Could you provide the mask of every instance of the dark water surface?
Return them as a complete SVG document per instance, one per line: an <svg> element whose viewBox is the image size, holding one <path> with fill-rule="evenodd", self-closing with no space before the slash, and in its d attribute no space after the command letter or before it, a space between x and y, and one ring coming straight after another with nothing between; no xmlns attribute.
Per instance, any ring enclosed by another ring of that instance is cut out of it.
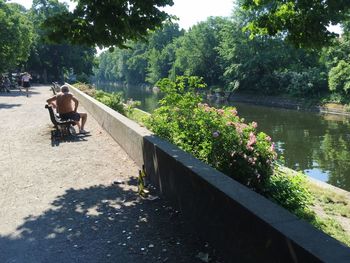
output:
<svg viewBox="0 0 350 263"><path fill-rule="evenodd" d="M258 130L267 133L276 144L277 151L284 156L285 164L287 167L303 172L312 177L350 191L350 118L338 115L328 115L309 112L283 109L240 103L231 104L237 108L239 116L245 118L246 122L256 121L258 124ZM140 108L151 113L156 108L160 95L146 88L132 87L120 87L108 85L98 86L108 92L117 91L123 91L125 98L130 98L141 101Z"/></svg>
<svg viewBox="0 0 350 263"><path fill-rule="evenodd" d="M268 134L276 144L278 152L283 155L287 167L303 172L312 177L350 191L350 121L349 117L337 115L321 114L310 112L282 109L239 103L235 103L239 116L245 118L246 122L257 121L259 130Z"/></svg>

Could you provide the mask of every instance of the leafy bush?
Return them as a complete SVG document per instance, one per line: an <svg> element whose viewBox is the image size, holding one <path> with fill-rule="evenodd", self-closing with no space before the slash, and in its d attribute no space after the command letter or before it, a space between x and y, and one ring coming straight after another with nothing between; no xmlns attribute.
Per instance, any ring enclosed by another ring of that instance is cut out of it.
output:
<svg viewBox="0 0 350 263"><path fill-rule="evenodd" d="M97 90L94 97L97 100L101 102L107 106L119 112L120 113L125 115L125 110L124 108L122 94L117 92L109 93L99 90Z"/></svg>
<svg viewBox="0 0 350 263"><path fill-rule="evenodd" d="M350 89L350 64L343 60L340 60L337 66L332 68L329 72L329 90L337 92L341 94L347 94Z"/></svg>
<svg viewBox="0 0 350 263"><path fill-rule="evenodd" d="M88 83L90 79L88 75L86 73L82 73L78 75L77 75L76 79L78 82L87 83Z"/></svg>
<svg viewBox="0 0 350 263"><path fill-rule="evenodd" d="M297 72L288 70L287 72L275 73L278 77L281 84L283 83L288 93L293 96L317 95L315 94L327 90L327 80L325 73L318 68L311 68L309 69L305 69L301 72Z"/></svg>
<svg viewBox="0 0 350 263"><path fill-rule="evenodd" d="M141 104L141 102L136 100L136 101L132 99L128 99L124 106L124 110L125 109L127 115L131 115L136 107L140 106Z"/></svg>
<svg viewBox="0 0 350 263"><path fill-rule="evenodd" d="M287 175L276 168L275 173L266 184L264 191L264 195L273 201L287 209L298 216L309 220L313 219L313 215L308 207L312 204L313 200L312 196L307 189L307 185L306 176L300 173L295 174L291 175Z"/></svg>
<svg viewBox="0 0 350 263"><path fill-rule="evenodd" d="M155 110L148 122L149 128L159 136L175 144L184 150L192 154L196 157L240 182L258 191L262 192L264 184L267 182L273 171L273 162L276 157L273 144L268 136L262 132L258 133L256 131L257 124L253 122L249 124L245 124L237 114L235 107L226 107L221 109L217 109L202 103L202 98L194 92L200 88L204 88L205 85L199 77L177 77L174 82L168 79L164 79L156 84L166 96L160 101L160 107Z"/></svg>

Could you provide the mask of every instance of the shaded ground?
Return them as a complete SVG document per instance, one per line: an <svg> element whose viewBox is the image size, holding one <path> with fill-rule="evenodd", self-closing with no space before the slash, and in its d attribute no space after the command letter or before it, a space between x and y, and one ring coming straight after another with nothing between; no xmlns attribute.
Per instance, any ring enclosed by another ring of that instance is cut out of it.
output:
<svg viewBox="0 0 350 263"><path fill-rule="evenodd" d="M114 140L89 116L86 129L91 131L88 137L80 135L72 140L60 140L52 130L48 112L44 107L45 100L52 95L48 86L32 87L29 99L17 90L9 93L0 93L0 183L0 262L159 262L206 262L207 252L212 262L223 262L215 255L215 251L204 240L199 240L182 219L178 212L171 208L165 200L159 199L153 201L140 199L137 194L136 179L138 168Z"/></svg>

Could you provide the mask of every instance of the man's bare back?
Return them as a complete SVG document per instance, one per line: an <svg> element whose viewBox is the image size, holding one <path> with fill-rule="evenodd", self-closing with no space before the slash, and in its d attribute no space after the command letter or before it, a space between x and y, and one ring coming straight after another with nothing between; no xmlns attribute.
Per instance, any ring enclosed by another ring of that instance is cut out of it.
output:
<svg viewBox="0 0 350 263"><path fill-rule="evenodd" d="M76 100L75 99L71 93L61 93L63 92L56 94L56 103L57 111L60 115L61 114L72 112L74 111L72 101Z"/></svg>

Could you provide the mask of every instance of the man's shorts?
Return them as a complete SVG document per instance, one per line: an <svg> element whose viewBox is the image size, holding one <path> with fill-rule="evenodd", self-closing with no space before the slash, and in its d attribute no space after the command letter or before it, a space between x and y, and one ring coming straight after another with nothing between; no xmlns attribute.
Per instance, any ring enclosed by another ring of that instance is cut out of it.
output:
<svg viewBox="0 0 350 263"><path fill-rule="evenodd" d="M23 87L28 88L30 87L30 82L24 81L23 83Z"/></svg>
<svg viewBox="0 0 350 263"><path fill-rule="evenodd" d="M60 118L63 120L70 120L79 121L80 119L80 114L76 112L69 112L67 113L59 114Z"/></svg>

